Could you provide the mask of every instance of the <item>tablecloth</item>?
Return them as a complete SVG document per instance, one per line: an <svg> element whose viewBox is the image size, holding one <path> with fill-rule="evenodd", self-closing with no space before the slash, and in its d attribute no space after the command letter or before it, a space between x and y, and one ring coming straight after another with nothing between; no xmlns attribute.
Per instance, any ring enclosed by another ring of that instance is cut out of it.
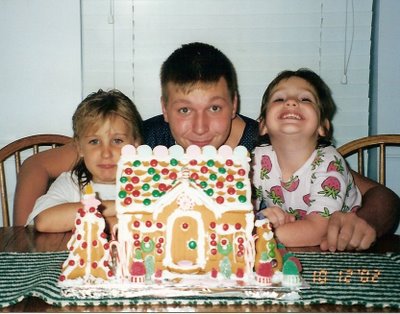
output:
<svg viewBox="0 0 400 314"><path fill-rule="evenodd" d="M274 304L295 304L299 305L324 304L362 305L368 307L382 307L400 308L400 253L375 254L369 253L295 253L302 263L303 269L302 276L311 288L299 291L300 296L298 300L265 299L221 297L177 297L166 299L156 297L97 299L76 299L63 297L57 284L62 262L67 258L68 252L36 253L16 253L0 252L0 307L6 307L19 302L25 298L31 296L37 297L54 306L64 306L68 305L77 306L158 304L191 305L202 304L206 305L221 304L232 304L236 305L245 304L263 305Z"/></svg>

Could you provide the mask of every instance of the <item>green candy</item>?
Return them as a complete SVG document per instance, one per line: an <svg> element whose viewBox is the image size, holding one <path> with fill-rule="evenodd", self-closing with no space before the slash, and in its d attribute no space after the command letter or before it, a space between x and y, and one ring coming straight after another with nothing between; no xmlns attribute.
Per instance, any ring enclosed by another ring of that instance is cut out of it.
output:
<svg viewBox="0 0 400 314"><path fill-rule="evenodd" d="M238 198L239 202L244 203L248 200L247 199L246 196L242 195L241 194Z"/></svg>
<svg viewBox="0 0 400 314"><path fill-rule="evenodd" d="M188 243L188 247L191 249L195 249L197 246L197 245L196 241L193 240Z"/></svg>
<svg viewBox="0 0 400 314"><path fill-rule="evenodd" d="M135 160L133 163L133 166L138 167L142 164L141 163L139 160Z"/></svg>
<svg viewBox="0 0 400 314"><path fill-rule="evenodd" d="M217 248L218 252L223 255L226 256L231 253L233 248L232 245L233 244L228 243L225 247L225 248L219 243L218 242Z"/></svg>
<svg viewBox="0 0 400 314"><path fill-rule="evenodd" d="M239 189L242 189L244 186L243 182L240 181L236 183L236 187Z"/></svg>
<svg viewBox="0 0 400 314"><path fill-rule="evenodd" d="M150 240L147 242L142 241L140 245L143 252L149 253L153 251L155 247L155 244L153 240Z"/></svg>

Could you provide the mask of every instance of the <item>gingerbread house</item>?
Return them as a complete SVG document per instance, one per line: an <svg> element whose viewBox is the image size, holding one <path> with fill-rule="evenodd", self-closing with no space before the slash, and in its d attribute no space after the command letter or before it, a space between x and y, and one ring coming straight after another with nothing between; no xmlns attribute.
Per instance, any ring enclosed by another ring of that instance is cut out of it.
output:
<svg viewBox="0 0 400 314"><path fill-rule="evenodd" d="M113 250L124 263L117 264L115 270L116 275L125 278L129 278L137 251L141 252L146 270L146 276L165 277L167 273L194 274L210 273L214 277L218 276L242 278L253 271L255 250L252 232L254 225L254 217L251 201L249 175L249 158L247 150L243 147L238 147L233 150L227 146L223 146L217 150L211 146L202 147L190 146L186 151L178 145L168 148L161 146L152 149L145 145L136 147L128 145L123 148L117 174L117 192L116 207L118 223L114 232L114 239L110 244Z"/></svg>
<svg viewBox="0 0 400 314"><path fill-rule="evenodd" d="M210 146L200 148L192 145L185 151L179 145L168 148L160 146L153 149L144 145L137 148L128 145L123 148L118 166L115 203L118 223L112 229L111 240L105 232L105 220L99 209L100 202L89 184L85 189L82 204L76 214L74 231L68 244L69 254L63 265L58 283L64 296L80 298L117 296L132 297L145 294L148 287L151 293L160 293L159 287L165 287L169 293L179 295L189 287L193 290L214 287L234 287L275 286L281 282L283 286L293 288L303 285L300 277L301 265L297 259L275 240L271 225L267 219L254 220L249 177L249 159L247 150L243 147L231 148L224 145L218 150Z"/></svg>

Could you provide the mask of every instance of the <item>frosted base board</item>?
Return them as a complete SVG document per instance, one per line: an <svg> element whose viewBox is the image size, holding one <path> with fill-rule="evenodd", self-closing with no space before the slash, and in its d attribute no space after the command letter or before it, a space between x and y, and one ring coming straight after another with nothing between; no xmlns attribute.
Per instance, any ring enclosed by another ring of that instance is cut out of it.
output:
<svg viewBox="0 0 400 314"><path fill-rule="evenodd" d="M290 287L286 287L281 284L264 285L257 282L243 282L235 280L230 280L220 281L211 279L208 277L194 279L180 278L176 278L172 281L163 281L159 283L147 282L140 283L124 282L99 282L90 284L75 280L66 280L57 284L60 286L62 295L66 297L71 297L80 299L95 298L124 298L147 297L160 297L165 298L182 297L186 296L191 297L201 296L202 297L233 297L259 299L264 298L275 299L290 298L290 300L300 299L299 291L303 289L308 289L309 285L302 279L297 286Z"/></svg>

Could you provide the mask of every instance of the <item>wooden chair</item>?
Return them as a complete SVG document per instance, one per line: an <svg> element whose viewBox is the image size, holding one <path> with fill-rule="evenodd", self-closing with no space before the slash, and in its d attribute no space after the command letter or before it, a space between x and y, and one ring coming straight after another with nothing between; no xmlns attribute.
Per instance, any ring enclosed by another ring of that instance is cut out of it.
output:
<svg viewBox="0 0 400 314"><path fill-rule="evenodd" d="M24 155L28 154L28 156L39 152L39 147L55 148L55 147L63 145L71 141L71 138L67 136L56 134L39 134L25 137L12 142L0 149L0 178L1 200L2 208L3 226L5 227L10 226L10 221L9 206L7 190L7 184L5 166L5 162L14 157L15 167L15 182L22 163L22 152Z"/></svg>
<svg viewBox="0 0 400 314"><path fill-rule="evenodd" d="M369 136L357 139L345 144L338 148L339 153L346 158L352 155L357 154L358 173L364 175L364 160L365 152L375 148L378 150L378 171L377 176L378 182L384 185L386 184L386 146L400 146L400 134L383 134L381 135L377 135Z"/></svg>

